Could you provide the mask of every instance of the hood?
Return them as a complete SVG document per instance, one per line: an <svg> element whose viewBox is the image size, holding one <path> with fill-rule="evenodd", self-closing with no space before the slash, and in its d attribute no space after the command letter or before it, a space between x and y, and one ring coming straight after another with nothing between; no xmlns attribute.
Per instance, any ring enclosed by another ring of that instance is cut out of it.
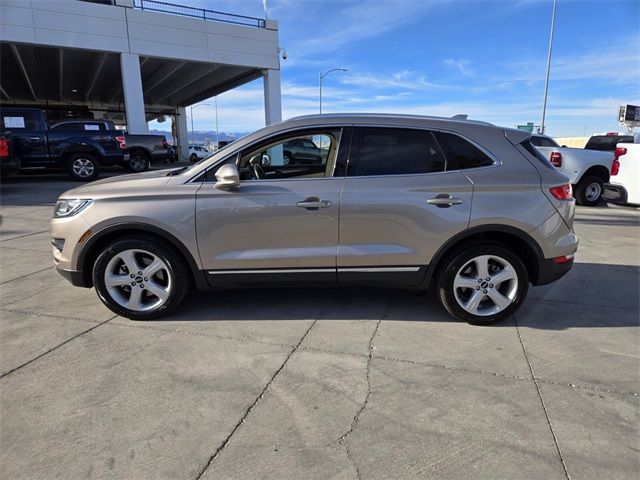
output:
<svg viewBox="0 0 640 480"><path fill-rule="evenodd" d="M107 195L111 196L119 192L125 193L130 193L135 190L143 190L161 187L167 184L171 177L166 175L170 170L161 170L130 174L112 177L92 182L65 192L59 198L98 198Z"/></svg>

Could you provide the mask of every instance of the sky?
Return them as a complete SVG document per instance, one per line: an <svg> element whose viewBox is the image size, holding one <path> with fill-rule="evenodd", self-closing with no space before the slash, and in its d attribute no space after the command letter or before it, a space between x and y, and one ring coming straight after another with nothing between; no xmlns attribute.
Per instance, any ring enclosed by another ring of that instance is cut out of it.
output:
<svg viewBox="0 0 640 480"><path fill-rule="evenodd" d="M541 119L552 6L551 0L268 0L268 18L279 21L280 45L286 49L288 56L281 64L283 118L319 112L318 74L333 68L346 68L348 72L332 72L323 80L323 113L346 112L380 112L450 116L467 113L470 118L510 127L529 122L539 126ZM618 106L626 104L640 105L640 0L558 0L546 119L546 133L554 137L583 136L610 131L622 131L617 122ZM219 131L248 132L264 126L263 84L261 79L217 96ZM179 3L220 11L264 18L263 0L174 0ZM215 130L215 112L212 101L194 111L194 130Z"/></svg>

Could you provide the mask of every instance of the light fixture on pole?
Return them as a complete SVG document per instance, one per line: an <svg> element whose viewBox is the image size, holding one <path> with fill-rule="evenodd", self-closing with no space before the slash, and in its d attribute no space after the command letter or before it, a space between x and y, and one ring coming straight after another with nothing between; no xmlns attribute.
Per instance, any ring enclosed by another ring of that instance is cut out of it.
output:
<svg viewBox="0 0 640 480"><path fill-rule="evenodd" d="M552 16L551 21L551 27L549 41L546 73L544 93L541 127L540 133L545 134L545 124L546 110L548 91L548 87L550 75L551 60L552 54L553 39L555 24L555 19L557 0L553 0Z"/></svg>
<svg viewBox="0 0 640 480"><path fill-rule="evenodd" d="M190 106L190 110L191 128L191 132L192 136L194 135L194 131L193 114L193 109L194 107L203 106L209 106L212 104L206 103L198 103L200 104L192 105ZM195 137L194 140L195 142Z"/></svg>
<svg viewBox="0 0 640 480"><path fill-rule="evenodd" d="M323 78L329 74L330 73L336 71L340 71L345 72L349 70L342 68L334 68L324 73L320 72L319 79L319 112L321 115L322 111L322 84Z"/></svg>

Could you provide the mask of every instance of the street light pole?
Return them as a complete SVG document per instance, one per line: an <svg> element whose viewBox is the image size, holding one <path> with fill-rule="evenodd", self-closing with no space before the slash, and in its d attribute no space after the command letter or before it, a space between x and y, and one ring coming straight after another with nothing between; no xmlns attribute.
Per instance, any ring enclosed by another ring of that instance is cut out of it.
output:
<svg viewBox="0 0 640 480"><path fill-rule="evenodd" d="M544 134L545 132L545 124L546 110L550 72L552 52L554 30L555 26L555 18L556 12L557 0L553 0L553 4L550 35L549 40L547 63L546 75L544 93L543 106L541 126L541 133Z"/></svg>
<svg viewBox="0 0 640 480"><path fill-rule="evenodd" d="M219 137L218 118L218 110L217 97L218 96L214 97L215 108L216 128L216 149L219 149ZM266 17L266 12L265 15Z"/></svg>
<svg viewBox="0 0 640 480"><path fill-rule="evenodd" d="M194 134L193 112L194 105L191 105L190 108L191 129L191 133L193 137ZM200 103L195 105L195 107L202 106L209 106L212 104L204 103ZM216 124L217 122L217 108L216 110ZM195 137L194 140L195 142Z"/></svg>
<svg viewBox="0 0 640 480"><path fill-rule="evenodd" d="M336 71L340 71L345 72L349 70L342 68L334 68L324 73L320 72L319 79L319 112L321 115L322 111L322 82L324 77L330 73Z"/></svg>

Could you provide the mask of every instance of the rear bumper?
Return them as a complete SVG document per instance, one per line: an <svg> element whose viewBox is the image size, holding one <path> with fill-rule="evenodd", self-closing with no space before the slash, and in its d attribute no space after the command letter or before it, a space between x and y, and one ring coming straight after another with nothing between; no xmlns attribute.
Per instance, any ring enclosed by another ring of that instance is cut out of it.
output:
<svg viewBox="0 0 640 480"><path fill-rule="evenodd" d="M613 203L618 203L622 204L627 203L628 198L628 194L624 186L618 184L606 183L604 185L604 191L602 196L604 199Z"/></svg>
<svg viewBox="0 0 640 480"><path fill-rule="evenodd" d="M536 280L532 285L545 285L553 282L559 279L568 273L572 268L574 263L573 259L567 262L558 264L552 259L545 259L538 262L538 275Z"/></svg>

